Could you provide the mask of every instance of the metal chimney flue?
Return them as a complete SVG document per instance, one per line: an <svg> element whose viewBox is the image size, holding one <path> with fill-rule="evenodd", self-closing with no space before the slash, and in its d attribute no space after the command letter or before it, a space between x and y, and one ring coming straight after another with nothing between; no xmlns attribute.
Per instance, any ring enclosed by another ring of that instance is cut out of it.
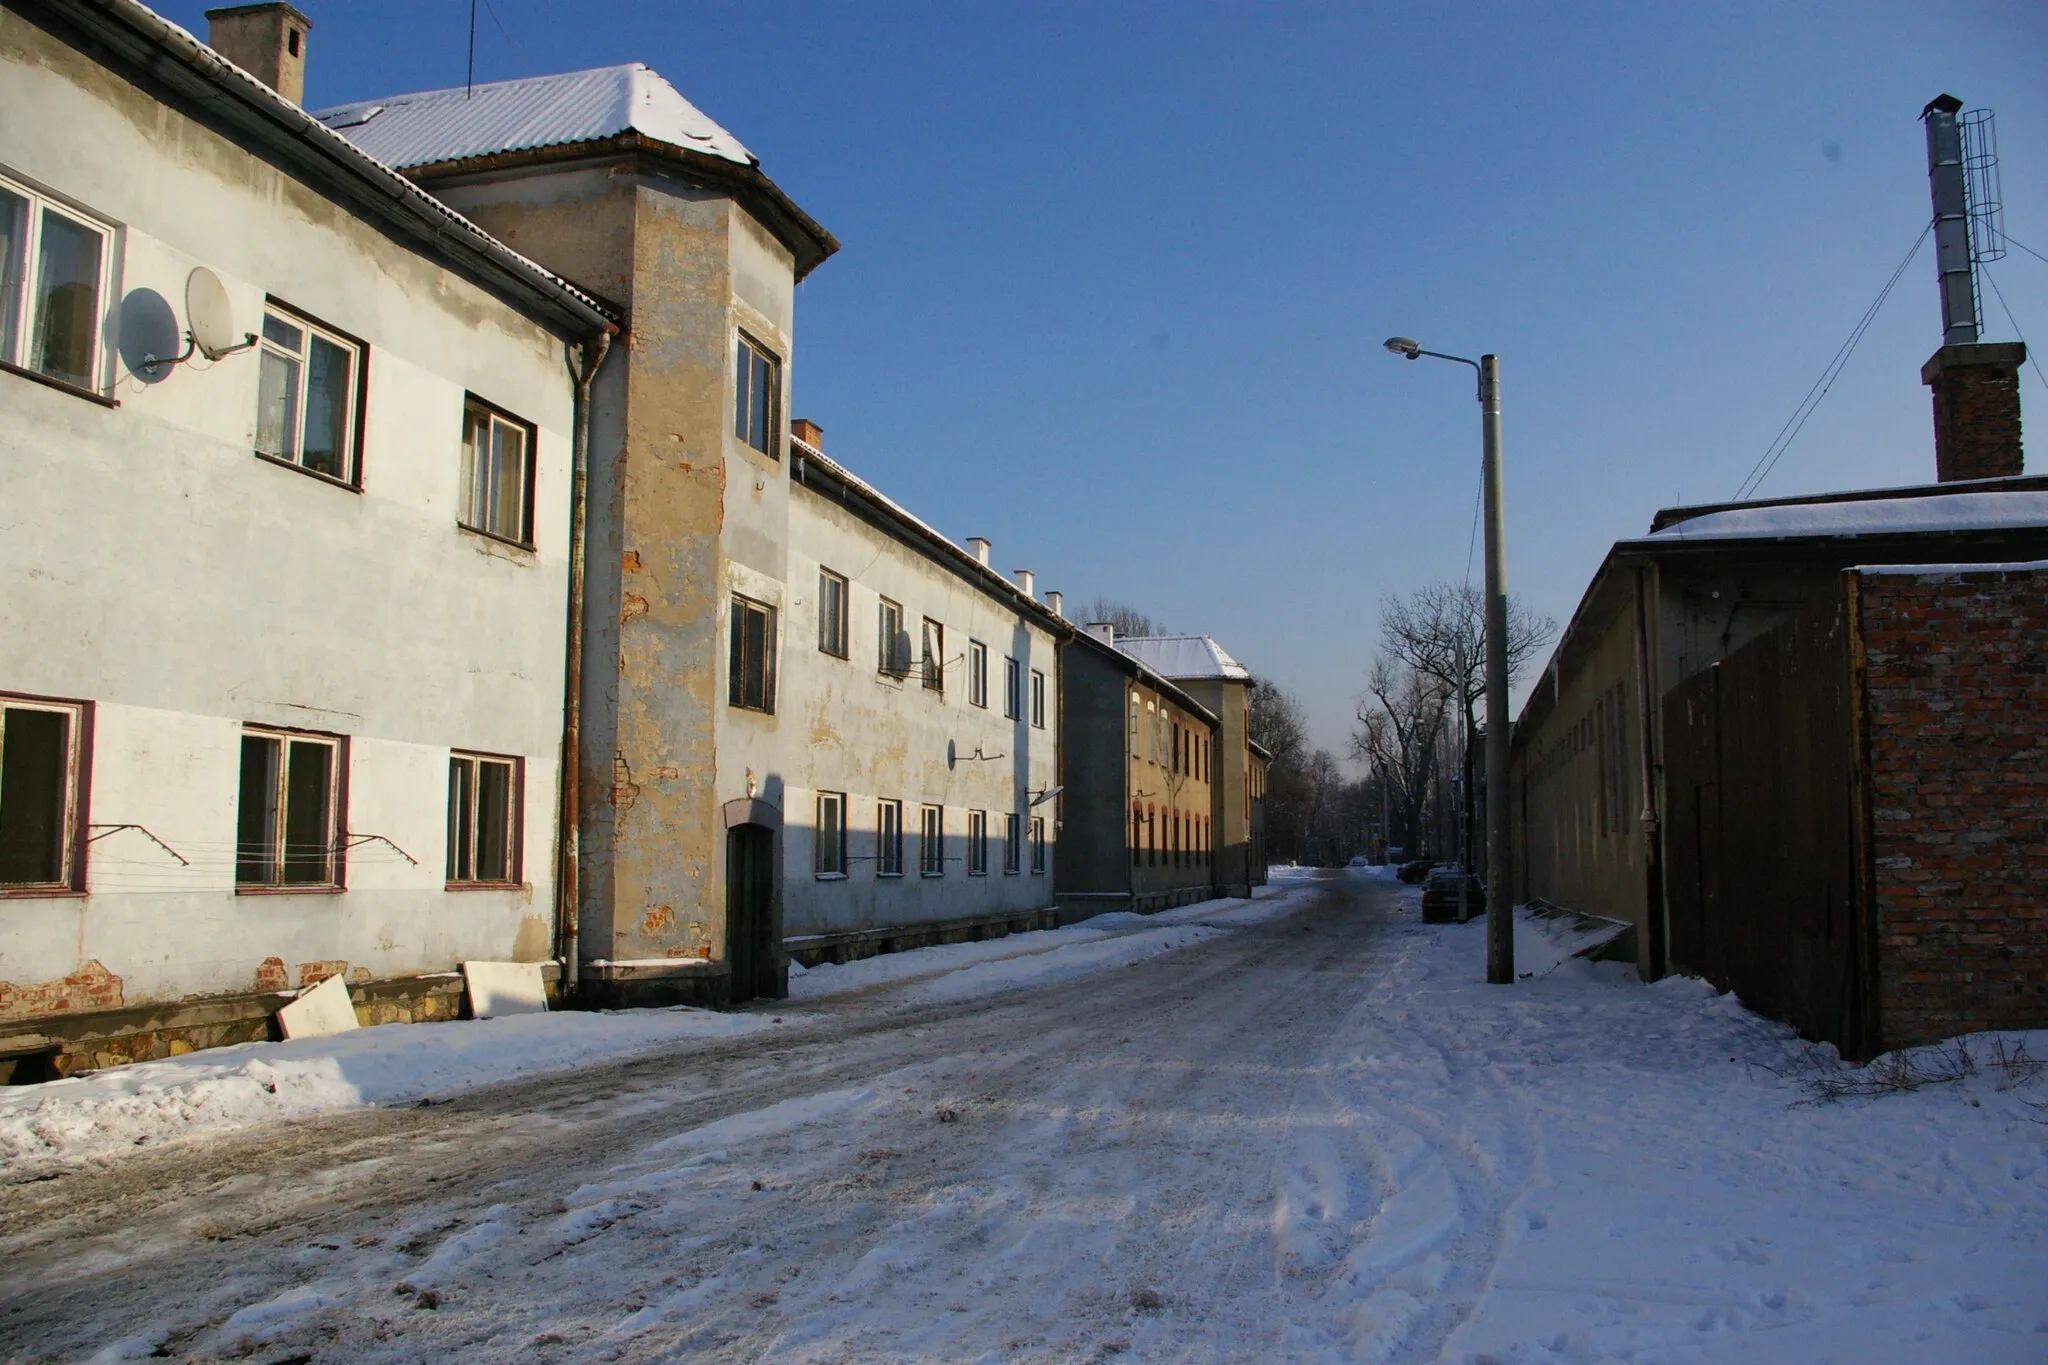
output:
<svg viewBox="0 0 2048 1365"><path fill-rule="evenodd" d="M1940 284L1944 345L1968 345L1979 341L1980 323L1971 247L1967 173L1965 168L1962 131L1958 118L1963 103L1951 95L1940 95L1923 109L1933 216L1933 230Z"/></svg>

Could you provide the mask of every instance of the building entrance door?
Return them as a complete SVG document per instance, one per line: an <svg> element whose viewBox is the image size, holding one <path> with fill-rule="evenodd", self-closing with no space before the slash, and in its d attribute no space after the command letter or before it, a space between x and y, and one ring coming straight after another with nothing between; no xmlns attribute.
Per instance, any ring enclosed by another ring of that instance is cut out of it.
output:
<svg viewBox="0 0 2048 1365"><path fill-rule="evenodd" d="M759 984L772 958L769 932L772 921L772 906L774 831L762 825L745 824L729 828L726 870L727 902L726 949L730 978L730 1001L737 1004L752 1000L760 993Z"/></svg>

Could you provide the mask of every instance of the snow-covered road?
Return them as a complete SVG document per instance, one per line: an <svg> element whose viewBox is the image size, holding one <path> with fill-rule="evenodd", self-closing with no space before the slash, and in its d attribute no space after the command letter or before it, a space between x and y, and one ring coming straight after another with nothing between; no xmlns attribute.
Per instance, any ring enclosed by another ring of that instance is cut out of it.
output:
<svg viewBox="0 0 2048 1365"><path fill-rule="evenodd" d="M1693 982L1634 985L1618 968L1571 961L1512 989L1479 986L1482 926L1421 926L1409 891L1354 873L1293 897L1293 914L1178 912L1179 926L1072 936L1053 954L976 944L800 978L800 996L747 1033L669 1041L660 1052L411 1105L270 1123L0 1189L0 1352L10 1359L491 1360L1250 1360L2039 1362L2048 1356L2048 1136L2026 1090L1999 1090L1988 1076L1907 1096L1813 1107L1774 1073L1802 1052L1789 1036Z"/></svg>

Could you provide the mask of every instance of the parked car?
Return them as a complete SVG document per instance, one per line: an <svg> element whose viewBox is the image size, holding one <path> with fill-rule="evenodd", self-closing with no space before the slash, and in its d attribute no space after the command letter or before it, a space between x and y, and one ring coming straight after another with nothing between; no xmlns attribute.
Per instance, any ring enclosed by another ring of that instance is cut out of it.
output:
<svg viewBox="0 0 2048 1365"><path fill-rule="evenodd" d="M1372 865L1371 860L1364 855L1354 855L1349 861L1347 866L1351 868L1363 868Z"/></svg>
<svg viewBox="0 0 2048 1365"><path fill-rule="evenodd" d="M1403 863L1397 871L1397 878L1405 884L1420 884L1438 864L1436 859L1422 858Z"/></svg>
<svg viewBox="0 0 2048 1365"><path fill-rule="evenodd" d="M1483 914L1486 906L1485 892L1478 878L1453 865L1439 865L1428 874L1422 898L1422 917L1425 923L1459 922L1459 886L1462 881L1465 891L1465 909L1467 918Z"/></svg>

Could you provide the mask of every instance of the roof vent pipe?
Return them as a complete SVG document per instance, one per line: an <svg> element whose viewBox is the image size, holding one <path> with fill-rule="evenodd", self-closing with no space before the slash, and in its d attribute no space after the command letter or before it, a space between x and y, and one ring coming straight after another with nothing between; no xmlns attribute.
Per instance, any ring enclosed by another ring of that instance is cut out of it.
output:
<svg viewBox="0 0 2048 1365"><path fill-rule="evenodd" d="M975 536L969 538L967 543L971 552L978 563L984 567L989 567L990 561L991 542L986 538Z"/></svg>
<svg viewBox="0 0 2048 1365"><path fill-rule="evenodd" d="M1014 580L1019 591L1028 599L1035 600L1035 575L1033 571L1028 569L1015 569L1013 573Z"/></svg>
<svg viewBox="0 0 2048 1365"><path fill-rule="evenodd" d="M1050 590L1046 594L1046 603L1053 616L1063 619L1063 593Z"/></svg>

